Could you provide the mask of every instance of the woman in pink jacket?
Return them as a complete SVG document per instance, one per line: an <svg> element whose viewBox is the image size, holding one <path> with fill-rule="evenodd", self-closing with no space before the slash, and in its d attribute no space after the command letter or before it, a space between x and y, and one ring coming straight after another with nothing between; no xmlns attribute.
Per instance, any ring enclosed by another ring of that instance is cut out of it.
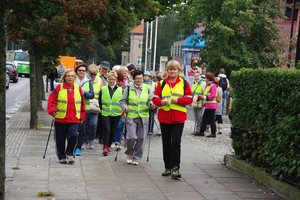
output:
<svg viewBox="0 0 300 200"><path fill-rule="evenodd" d="M206 78L206 85L204 95L199 96L199 99L203 99L205 104L205 109L204 113L201 127L200 132L200 136L204 136L204 132L207 125L208 124L210 124L211 128L211 134L206 137L216 137L216 127L214 119L215 111L218 107L216 99L217 86L214 82L214 74L211 72L209 72L205 74Z"/></svg>

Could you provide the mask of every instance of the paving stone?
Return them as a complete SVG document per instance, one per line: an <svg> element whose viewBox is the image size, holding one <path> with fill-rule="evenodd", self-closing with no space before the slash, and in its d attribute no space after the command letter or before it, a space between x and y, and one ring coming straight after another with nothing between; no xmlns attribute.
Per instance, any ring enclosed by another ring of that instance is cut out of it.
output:
<svg viewBox="0 0 300 200"><path fill-rule="evenodd" d="M59 163L55 153L54 130L52 132L47 150L46 158L42 159L49 133L52 118L45 112L39 112L39 121L43 123L46 129L38 130L29 130L30 109L28 100L12 118L6 133L6 172L7 178L5 183L6 199L11 200L41 199L37 195L38 190L50 190L56 194L52 197L46 197L42 199L71 199L110 200L155 199L170 199L174 200L181 199L195 199L199 200L206 199L252 199L256 195L255 199L282 199L277 195L272 193L256 183L240 174L230 170L221 164L225 154L232 154L229 122L224 119L224 132L215 139L191 136L194 122L188 117L183 131L180 171L182 175L182 179L176 180L169 177L162 177L161 174L164 170L164 163L162 157L162 137L151 137L151 144L149 154L149 162L147 162L148 150L148 140L147 140L143 158L138 166L131 165L126 163L126 156L124 147L118 154L118 160L114 161L117 152L113 150L111 154L105 158L102 154L102 146L95 139L95 149L82 151L82 156L76 156L74 165ZM21 169L17 171L11 170L15 165ZM193 115L191 108L187 115ZM267 196L262 192L266 190ZM153 132L157 132L156 126Z"/></svg>
<svg viewBox="0 0 300 200"><path fill-rule="evenodd" d="M224 194L221 194L217 195L202 195L208 200L242 200L242 198L238 197L240 196L234 195L228 195Z"/></svg>
<svg viewBox="0 0 300 200"><path fill-rule="evenodd" d="M263 191L259 192L236 192L237 195L244 199L270 199L274 200L279 199L283 199L279 197L273 193L268 191L265 192Z"/></svg>

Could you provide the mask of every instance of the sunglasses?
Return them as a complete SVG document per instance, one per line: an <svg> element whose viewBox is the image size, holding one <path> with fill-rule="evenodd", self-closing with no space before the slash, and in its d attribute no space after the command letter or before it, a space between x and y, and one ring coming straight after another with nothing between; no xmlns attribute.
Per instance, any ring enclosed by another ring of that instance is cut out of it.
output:
<svg viewBox="0 0 300 200"><path fill-rule="evenodd" d="M90 73L91 76L96 76L98 74L92 74Z"/></svg>
<svg viewBox="0 0 300 200"><path fill-rule="evenodd" d="M86 70L78 70L78 72L86 72Z"/></svg>

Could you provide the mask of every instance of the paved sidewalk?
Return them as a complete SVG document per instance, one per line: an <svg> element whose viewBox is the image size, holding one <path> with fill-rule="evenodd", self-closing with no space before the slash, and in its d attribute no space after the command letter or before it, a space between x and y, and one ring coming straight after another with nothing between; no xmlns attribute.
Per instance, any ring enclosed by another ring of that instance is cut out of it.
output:
<svg viewBox="0 0 300 200"><path fill-rule="evenodd" d="M245 199L283 199L239 173L232 171L206 155L202 154L198 149L186 142L182 142L181 163L182 180L174 180L169 177L162 177L161 174L164 169L162 154L161 137L151 137L149 161L147 163L148 139L141 164L137 166L127 164L124 148L119 152L117 161L114 161L116 154L114 149L108 157L102 157L102 146L95 142L95 150L88 149L82 152L82 156L76 157L74 165L60 165L55 154L53 132L52 132L45 160L43 157L52 119L45 111L38 114L40 123L45 127L41 130L29 130L30 109L28 100L11 120L7 129L6 160L6 199L11 200L54 199L61 200L70 199L75 200L84 199L96 200L103 199L115 200L130 199L169 199L173 200L180 199L193 199L197 200L206 199L234 200ZM51 197L38 197L38 191L49 191L56 193ZM46 100L42 103L46 111ZM19 167L19 170L13 170L12 167ZM186 127L187 129L191 129L190 125Z"/></svg>

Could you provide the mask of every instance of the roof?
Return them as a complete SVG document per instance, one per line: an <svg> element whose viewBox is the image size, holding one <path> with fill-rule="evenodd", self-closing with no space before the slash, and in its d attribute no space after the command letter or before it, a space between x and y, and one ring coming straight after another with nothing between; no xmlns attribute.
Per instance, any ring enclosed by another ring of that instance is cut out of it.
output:
<svg viewBox="0 0 300 200"><path fill-rule="evenodd" d="M206 46L205 41L203 38L197 35L198 34L195 30L194 35L192 35L186 38L184 42L181 46L181 47L192 48L202 48ZM196 39L198 39L197 43L194 45L195 42L193 41Z"/></svg>
<svg viewBox="0 0 300 200"><path fill-rule="evenodd" d="M143 34L144 30L144 23L141 24L130 31L130 33L134 33Z"/></svg>

